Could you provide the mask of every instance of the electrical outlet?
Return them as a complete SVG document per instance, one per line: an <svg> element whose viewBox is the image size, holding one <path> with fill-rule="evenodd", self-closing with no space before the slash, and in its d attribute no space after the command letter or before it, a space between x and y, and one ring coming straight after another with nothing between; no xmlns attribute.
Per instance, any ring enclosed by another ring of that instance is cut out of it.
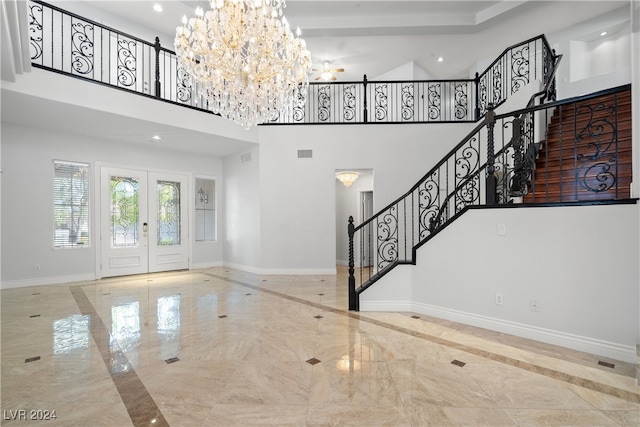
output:
<svg viewBox="0 0 640 427"><path fill-rule="evenodd" d="M40 271L40 266L41 265L37 264L35 265L34 266L34 270L36 271Z"/></svg>
<svg viewBox="0 0 640 427"><path fill-rule="evenodd" d="M496 293L495 296L495 304L500 305L504 304L503 303L503 294L499 293Z"/></svg>
<svg viewBox="0 0 640 427"><path fill-rule="evenodd" d="M530 310L533 312L540 312L540 302L536 300L531 300L530 305Z"/></svg>

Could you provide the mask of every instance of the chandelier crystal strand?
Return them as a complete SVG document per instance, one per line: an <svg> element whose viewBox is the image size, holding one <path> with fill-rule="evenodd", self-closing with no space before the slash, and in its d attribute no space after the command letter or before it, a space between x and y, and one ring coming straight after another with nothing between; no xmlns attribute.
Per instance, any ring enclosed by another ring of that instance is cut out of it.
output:
<svg viewBox="0 0 640 427"><path fill-rule="evenodd" d="M175 41L176 53L180 64L188 74L211 110L247 128L272 120L280 114L288 114L292 107L304 105L311 65L310 53L298 29L295 37L282 13L286 5L285 0L211 0L211 10L205 12L201 7L196 9L195 17L188 19L184 17L181 26L177 27Z"/></svg>

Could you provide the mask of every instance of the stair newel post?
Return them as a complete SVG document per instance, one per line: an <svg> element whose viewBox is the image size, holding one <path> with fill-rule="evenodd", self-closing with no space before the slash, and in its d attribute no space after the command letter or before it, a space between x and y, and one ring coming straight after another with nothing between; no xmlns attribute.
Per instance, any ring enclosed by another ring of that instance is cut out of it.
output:
<svg viewBox="0 0 640 427"><path fill-rule="evenodd" d="M364 99L363 108L363 115L364 123L368 123L368 115L367 94L367 76L365 73L363 80Z"/></svg>
<svg viewBox="0 0 640 427"><path fill-rule="evenodd" d="M358 300L355 289L354 250L354 246L353 242L354 236L355 231L354 220L351 215L348 220L348 238L349 242L348 253L348 290L349 306L349 310L358 311L359 307Z"/></svg>
<svg viewBox="0 0 640 427"><path fill-rule="evenodd" d="M489 104L485 117L485 123L487 126L487 160L486 191L486 205L495 205L497 200L497 179L495 175L495 158L494 141L495 113L493 104Z"/></svg>
<svg viewBox="0 0 640 427"><path fill-rule="evenodd" d="M161 94L160 71L160 53L161 47L159 37L156 36L154 45L155 53L155 98L161 98Z"/></svg>
<svg viewBox="0 0 640 427"><path fill-rule="evenodd" d="M480 116L480 98L479 91L480 81L480 77L478 72L476 72L474 81L475 83L475 120L479 120Z"/></svg>

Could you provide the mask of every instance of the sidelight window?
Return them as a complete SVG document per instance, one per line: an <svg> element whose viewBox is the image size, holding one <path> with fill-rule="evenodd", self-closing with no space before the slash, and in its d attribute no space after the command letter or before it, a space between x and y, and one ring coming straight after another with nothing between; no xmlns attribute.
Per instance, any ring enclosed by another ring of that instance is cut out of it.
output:
<svg viewBox="0 0 640 427"><path fill-rule="evenodd" d="M195 178L195 185L196 192L195 203L195 227L196 241L216 241L216 213L215 180L203 178Z"/></svg>
<svg viewBox="0 0 640 427"><path fill-rule="evenodd" d="M54 165L54 181L53 185L54 201L53 213L54 217L54 234L53 239L54 247L60 248L69 247L85 247L90 245L89 224L89 164L61 161L55 160Z"/></svg>

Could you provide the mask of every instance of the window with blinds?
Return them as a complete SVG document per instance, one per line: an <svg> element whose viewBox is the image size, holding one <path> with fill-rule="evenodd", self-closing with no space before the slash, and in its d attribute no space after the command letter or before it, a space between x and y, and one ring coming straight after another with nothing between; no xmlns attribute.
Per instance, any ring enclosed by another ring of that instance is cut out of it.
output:
<svg viewBox="0 0 640 427"><path fill-rule="evenodd" d="M89 164L54 160L54 179L53 183L54 205L54 234L53 241L54 247L60 248L69 247L88 247L90 243L89 226Z"/></svg>
<svg viewBox="0 0 640 427"><path fill-rule="evenodd" d="M195 185L196 192L195 197L195 229L196 241L204 242L216 240L216 227L215 180L203 178L195 178Z"/></svg>

